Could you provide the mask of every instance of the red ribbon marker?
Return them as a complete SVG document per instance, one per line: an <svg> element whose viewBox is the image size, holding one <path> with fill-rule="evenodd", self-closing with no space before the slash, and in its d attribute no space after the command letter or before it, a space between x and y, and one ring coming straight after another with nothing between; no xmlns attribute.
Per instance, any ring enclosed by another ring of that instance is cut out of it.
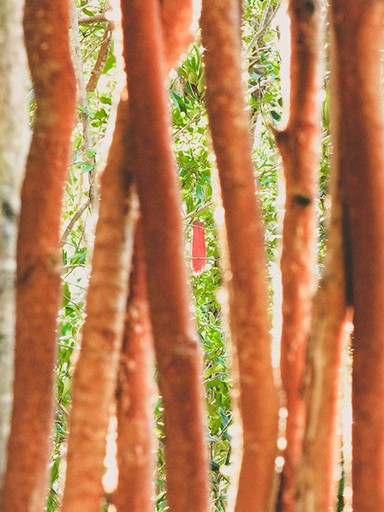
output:
<svg viewBox="0 0 384 512"><path fill-rule="evenodd" d="M199 273L203 271L206 265L206 252L205 231L203 227L204 223L200 221L194 221L193 224L192 247L192 268L194 273Z"/></svg>

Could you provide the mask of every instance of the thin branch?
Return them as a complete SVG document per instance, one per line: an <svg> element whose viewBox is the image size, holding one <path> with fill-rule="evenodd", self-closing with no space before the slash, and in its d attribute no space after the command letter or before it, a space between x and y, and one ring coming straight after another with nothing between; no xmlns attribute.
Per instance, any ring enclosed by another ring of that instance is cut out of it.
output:
<svg viewBox="0 0 384 512"><path fill-rule="evenodd" d="M112 41L112 24L108 23L104 33L98 56L86 87L86 92L94 92L97 86L100 77L104 68L108 55L109 49L111 45Z"/></svg>
<svg viewBox="0 0 384 512"><path fill-rule="evenodd" d="M93 145L90 120L87 113L88 109L88 102L86 85L84 80L83 61L81 53L81 48L79 34L79 25L75 3L72 3L71 9L72 47L73 60L77 84L78 104L82 106L85 112L81 111L80 116L83 128L83 151L86 161L93 165L95 160L94 156L89 156L92 152ZM95 179L95 174L94 171L89 173L89 196L92 207L96 207L98 198L98 188Z"/></svg>
<svg viewBox="0 0 384 512"><path fill-rule="evenodd" d="M215 203L215 201L213 200L203 205L193 212L190 213L183 217L183 221L185 221L196 216L201 213L208 208L214 205Z"/></svg>
<svg viewBox="0 0 384 512"><path fill-rule="evenodd" d="M182 132L191 126L204 115L206 114L206 110L204 109L199 112L184 126L178 130L172 135L171 140L173 143L179 137Z"/></svg>
<svg viewBox="0 0 384 512"><path fill-rule="evenodd" d="M90 24L97 23L108 22L110 21L106 15L106 13L100 13L95 15L83 18L78 19L78 24Z"/></svg>
<svg viewBox="0 0 384 512"><path fill-rule="evenodd" d="M62 247L65 244L72 230L77 222L90 205L90 199L89 199L82 204L80 206L74 214L64 230L63 234L62 234L60 242Z"/></svg>

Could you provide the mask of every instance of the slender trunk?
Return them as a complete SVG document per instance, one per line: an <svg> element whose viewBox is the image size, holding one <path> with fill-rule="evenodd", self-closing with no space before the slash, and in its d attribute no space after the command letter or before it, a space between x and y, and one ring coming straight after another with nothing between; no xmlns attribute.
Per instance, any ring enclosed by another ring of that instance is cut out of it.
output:
<svg viewBox="0 0 384 512"><path fill-rule="evenodd" d="M133 192L131 148L132 129L129 125L129 101L121 101L116 122L116 129L108 163L101 182L101 196L100 213L96 231L91 280L87 298L87 320L84 327L81 354L75 370L73 382L73 403L70 421L70 433L68 451L67 484L63 500L63 510L98 510L103 491L102 486L103 462L105 451L105 442L113 393L117 375L117 364L123 333L123 306L126 300L129 266L130 267L133 232L136 215L135 196ZM168 20L172 13L170 0L168 10L164 19ZM169 44L172 44L172 31L169 27ZM84 440L84 431L93 433ZM172 63L170 56L167 61L169 68ZM171 58L177 58L174 51ZM146 488L147 481L141 483Z"/></svg>
<svg viewBox="0 0 384 512"><path fill-rule="evenodd" d="M26 97L27 65L22 32L22 16L24 0L5 0L0 3L0 284L0 450L0 494L6 462L6 449L10 426L14 357L14 288L17 228L19 209L19 197L20 187L23 176L29 141L28 114Z"/></svg>
<svg viewBox="0 0 384 512"><path fill-rule="evenodd" d="M136 232L130 290L127 305L126 321L118 379L117 396L118 438L118 457L119 479L114 501L118 511L131 510L141 512L152 510L152 479L154 467L151 403L151 382L153 362L153 351L152 329L149 315L142 234L142 229L140 224ZM191 0L180 1L168 0L162 3L162 21L166 68L171 68L191 41L190 25L192 20L193 8Z"/></svg>
<svg viewBox="0 0 384 512"><path fill-rule="evenodd" d="M47 473L52 425L56 326L60 294L60 274L59 233L61 218L62 199L69 155L70 139L75 113L75 80L69 50L68 33L69 25L68 6L66 2L47 0L26 0L24 23L26 46L35 93L37 109L33 137L27 163L26 175L22 190L20 224L17 251L17 304L14 397L10 438L8 448L8 460L1 509L5 511L40 511L44 509Z"/></svg>
<svg viewBox="0 0 384 512"><path fill-rule="evenodd" d="M345 336L345 323L348 317L346 299L345 270L344 266L345 252L343 236L343 203L340 180L338 148L334 149L332 172L331 213L328 234L327 250L324 265L324 271L319 288L314 299L312 320L308 344L307 363L304 385L305 389L306 419L302 458L298 475L298 486L296 490L298 498L297 512L327 512L334 509L337 492L335 479L338 449L336 426L340 387L340 374L342 349ZM338 115L332 110L336 121ZM337 135L334 130L333 135L337 141Z"/></svg>
<svg viewBox="0 0 384 512"><path fill-rule="evenodd" d="M118 512L151 512L153 505L151 500L152 494L152 479L154 468L151 397L152 393L152 386L151 381L153 369L153 344L147 294L144 258L141 233L139 228L136 234L132 272L130 280L130 291L127 306L123 344L118 377L117 400L118 436L117 440L119 477L117 490L114 501Z"/></svg>
<svg viewBox="0 0 384 512"><path fill-rule="evenodd" d="M285 174L286 196L281 264L283 296L282 309L281 366L281 374L288 412L286 431L287 448L284 453L285 462L281 482L279 511L293 512L295 508L295 493L296 479L301 453L305 421L305 405L302 387L306 348L310 325L312 299L314 291L316 262L315 217L316 180L319 157L320 135L320 111L319 106L320 75L319 71L320 53L320 0L290 0L289 9L291 21L290 113L286 130L276 133L276 141L282 157Z"/></svg>
<svg viewBox="0 0 384 512"><path fill-rule="evenodd" d="M134 142L137 186L140 199L147 270L148 289L161 394L163 398L166 440L167 481L169 509L173 511L190 509L193 499L193 509L197 512L208 510L207 448L205 442L204 415L201 378L201 357L190 315L190 302L184 258L184 245L178 184L170 146L166 91L164 85L165 70L159 7L157 0L150 0L145 3L134 0L123 0L122 5L125 54L132 118L135 128Z"/></svg>
<svg viewBox="0 0 384 512"><path fill-rule="evenodd" d="M164 51L164 57L167 70L176 64L182 53L186 51L188 47L193 41L193 36L190 29L192 22L194 10L194 5L193 0L163 0L161 7L161 15L163 31Z"/></svg>
<svg viewBox="0 0 384 512"><path fill-rule="evenodd" d="M137 204L131 171L132 164L130 159L131 145L131 132L128 113L128 100L121 100L118 109L115 131L106 167L101 180L101 197L99 217L96 229L91 278L87 296L86 309L87 317L83 330L80 356L75 368L73 379L72 406L70 416L66 484L63 499L62 512L99 511L103 495L102 478L104 470L103 464L106 445L106 438L115 388L123 328L129 268L133 243L134 226L137 215Z"/></svg>
<svg viewBox="0 0 384 512"><path fill-rule="evenodd" d="M353 418L352 436L353 454L353 508L356 512L384 510L384 487L378 483L384 481L384 352L383 348L384 330L384 318L382 312L384 292L384 178L383 119L381 85L381 57L384 5L381 0L362 1L332 0L330 4L332 28L334 32L334 72L337 92L336 102L338 111L336 144L343 190L345 195L345 212L351 251L349 262L351 268L354 317L352 396Z"/></svg>
<svg viewBox="0 0 384 512"><path fill-rule="evenodd" d="M263 229L256 196L248 118L245 112L244 90L241 80L239 23L238 0L204 0L201 21L203 41L205 48L205 71L207 87L207 107L214 148L216 154L224 208L231 269L232 273L230 315L232 336L236 347L239 371L240 397L240 408L243 430L243 450L238 492L235 511L264 511L270 510L277 438L278 408L278 398L273 378L271 363L271 347L266 276L266 259L263 243Z"/></svg>

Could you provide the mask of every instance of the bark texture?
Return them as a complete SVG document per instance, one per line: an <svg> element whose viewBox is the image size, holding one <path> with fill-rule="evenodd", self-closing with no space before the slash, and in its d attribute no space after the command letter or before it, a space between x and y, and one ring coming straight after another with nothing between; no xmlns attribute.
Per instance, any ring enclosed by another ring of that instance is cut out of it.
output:
<svg viewBox="0 0 384 512"><path fill-rule="evenodd" d="M106 167L101 180L101 197L98 223L96 227L91 277L87 296L86 311L87 316L83 330L80 356L75 368L73 379L72 406L70 416L66 483L62 508L63 512L99 511L103 495L102 478L104 470L103 464L106 446L106 438L115 389L124 322L129 268L133 244L134 227L137 216L137 202L133 184L131 153L131 134L127 100L121 100L118 108L115 131Z"/></svg>
<svg viewBox="0 0 384 512"><path fill-rule="evenodd" d="M343 205L339 168L340 163L337 145L334 149L331 179L332 183L331 196L332 203L328 234L327 248L322 279L314 300L310 334L308 343L307 364L304 383L306 411L306 421L302 456L298 473L297 498L297 512L327 512L334 509L337 493L337 484L335 480L338 451L338 440L336 434L336 425L340 386L341 355L345 336L345 323L348 318L345 267L345 259ZM332 108L333 118L338 120L337 108ZM333 134L334 140L338 140L336 124Z"/></svg>
<svg viewBox="0 0 384 512"><path fill-rule="evenodd" d="M102 485L103 463L105 452L105 441L117 372L117 362L121 346L125 304L135 221L137 212L133 187L131 138L133 132L129 125L129 101L123 100L119 107L114 138L107 166L102 178L100 191L101 199L99 220L97 226L91 280L87 300L87 319L83 332L82 349L73 380L73 403L70 421L70 434L68 451L67 484L63 501L63 511L88 510L98 510L103 493ZM167 2L167 10L163 17L168 29L167 35L169 44L177 41L167 59L167 67L171 66L176 58L176 50L181 51L182 33L174 31L183 29L183 24L171 25L172 14L175 9L174 2ZM133 503L142 505L146 492L148 497L148 472L152 470L150 464L141 475L136 475L136 488L129 491ZM125 459L129 456L129 448L120 453L119 457ZM123 503L126 498L121 490L118 494L119 503ZM137 406L144 410L148 405L144 403ZM129 425L120 424L121 428L130 429ZM187 18L185 13L183 19L186 27Z"/></svg>
<svg viewBox="0 0 384 512"><path fill-rule="evenodd" d="M286 426L287 447L284 453L285 462L281 480L279 509L288 512L295 511L295 489L298 466L300 461L305 421L305 405L302 382L304 373L307 341L310 325L312 300L315 287L316 255L316 242L315 201L317 190L317 168L319 160L320 134L320 106L319 102L320 78L319 68L320 60L320 0L289 0L289 12L291 21L290 100L290 113L286 130L276 133L276 141L282 157L286 188L286 196L281 263L283 298L282 306L281 373L283 388L285 392L288 415Z"/></svg>
<svg viewBox="0 0 384 512"><path fill-rule="evenodd" d="M205 49L206 102L214 149L216 154L224 208L230 263L232 273L230 315L232 337L237 351L240 392L240 408L243 430L243 450L237 499L235 508L236 512L251 511L265 512L270 510L277 437L278 407L278 397L273 378L271 362L271 346L266 277L266 257L263 245L263 229L256 195L249 127L249 121L245 112L244 90L241 80L240 51L239 9L238 0L204 0L201 21L203 42Z"/></svg>
<svg viewBox="0 0 384 512"><path fill-rule="evenodd" d="M28 149L29 137L27 99L27 66L22 29L23 0L10 1L4 0L0 5L0 200L0 369L0 494L6 462L6 449L9 432L12 401L13 370L14 358L14 322L15 318L14 287L16 264L16 248L17 226L19 211L19 193Z"/></svg>
<svg viewBox="0 0 384 512"><path fill-rule="evenodd" d="M156 355L159 372L159 384L164 403L167 473L168 503L171 511L189 510L193 498L193 509L197 512L208 510L207 448L205 443L204 414L201 377L201 357L190 315L190 299L186 282L179 188L170 146L166 92L164 86L165 69L159 5L157 0L150 0L146 3L136 0L124 0L122 4L125 56L132 118L134 125L135 169L141 208L147 271L148 289Z"/></svg>
<svg viewBox="0 0 384 512"><path fill-rule="evenodd" d="M70 138L75 116L75 80L69 51L68 32L69 27L68 6L66 2L47 0L27 0L25 5L24 24L26 46L35 94L37 107L33 137L28 158L21 198L21 214L17 248L17 304L14 397L11 428L8 449L8 462L0 510L22 512L26 510L39 512L44 509L47 473L52 423L56 325L60 294L60 276L59 231L61 218L62 198L69 156Z"/></svg>
<svg viewBox="0 0 384 512"><path fill-rule="evenodd" d="M138 228L135 240L133 264L130 281L130 290L126 313L125 328L118 378L117 401L118 437L117 436L119 480L114 502L118 512L149 512L153 509L152 496L152 479L154 467L152 417L151 398L152 394L153 344L146 285L146 281L142 235Z"/></svg>
<svg viewBox="0 0 384 512"><path fill-rule="evenodd" d="M353 372L352 396L353 416L352 434L353 454L353 509L357 512L371 512L384 509L384 487L378 483L384 481L384 352L383 348L384 330L384 318L382 312L384 292L384 158L380 52L382 45L384 3L379 0L349 2L345 0L332 0L330 4L332 29L334 33L334 74L337 91L336 101L339 114L337 121L337 147L341 179L345 197L346 234L351 250L349 261L352 277L352 297L354 309Z"/></svg>

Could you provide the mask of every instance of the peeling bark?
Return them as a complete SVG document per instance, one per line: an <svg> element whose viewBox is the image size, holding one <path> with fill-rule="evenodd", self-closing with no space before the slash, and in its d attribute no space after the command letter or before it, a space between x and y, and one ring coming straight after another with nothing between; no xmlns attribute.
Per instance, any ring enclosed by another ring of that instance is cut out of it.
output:
<svg viewBox="0 0 384 512"><path fill-rule="evenodd" d="M60 295L60 275L59 234L63 194L70 147L70 138L75 116L75 82L68 43L69 16L67 2L48 0L27 0L25 5L24 24L26 48L34 87L37 107L33 137L27 162L26 175L22 189L20 226L17 246L16 335L14 397L11 428L8 449L8 462L0 510L19 512L25 511L38 512L44 509L53 407L54 366L56 354L56 324Z"/></svg>
<svg viewBox="0 0 384 512"><path fill-rule="evenodd" d="M102 481L107 432L115 388L124 321L129 268L131 259L134 227L137 216L137 202L133 184L131 156L131 127L128 114L128 100L121 100L118 109L115 131L105 171L102 176L100 185L101 195L99 217L96 228L91 277L87 296L86 309L87 318L83 330L80 356L75 368L73 379L72 406L70 416L66 484L63 499L62 510L70 512L96 511L100 509L103 492Z"/></svg>
<svg viewBox="0 0 384 512"><path fill-rule="evenodd" d="M290 0L289 11L291 22L291 49L290 72L291 87L290 98L290 114L286 129L276 133L276 142L282 157L286 186L286 196L281 263L283 298L282 307L281 366L281 374L288 412L286 431L287 447L284 453L285 462L281 482L279 511L293 512L295 508L295 491L297 471L301 455L305 421L305 403L302 389L307 341L310 327L312 301L315 288L316 254L316 237L315 202L317 191L317 169L319 161L320 133L320 105L319 101L320 81L319 65L321 52L320 41L321 13L320 0Z"/></svg>
<svg viewBox="0 0 384 512"><path fill-rule="evenodd" d="M142 236L139 229L135 239L133 266L130 281L130 291L127 306L123 344L118 377L117 400L118 435L117 439L119 479L116 494L113 500L118 512L149 512L153 509L152 496L152 479L154 467L151 396L152 396L153 344L146 286L146 282Z"/></svg>
<svg viewBox="0 0 384 512"><path fill-rule="evenodd" d="M0 369L0 494L6 462L6 449L9 432L12 403L13 370L14 360L14 322L15 312L14 285L16 266L16 244L19 209L19 195L29 143L29 137L27 99L27 65L22 30L22 17L24 1L5 0L0 3Z"/></svg>
<svg viewBox="0 0 384 512"><path fill-rule="evenodd" d="M237 0L204 0L201 21L203 42L205 49L206 102L214 149L216 154L224 208L230 263L232 274L230 312L231 331L237 353L239 373L240 397L239 403L243 429L243 449L239 483L235 511L265 512L271 508L272 489L277 438L278 408L278 398L273 378L271 362L271 346L266 277L266 257L263 245L263 229L256 195L248 117L246 113L243 86L241 79L239 21L239 6Z"/></svg>
<svg viewBox="0 0 384 512"><path fill-rule="evenodd" d="M158 365L160 390L163 398L165 423L168 502L170 510L189 510L193 498L193 509L197 512L208 510L207 448L205 442L204 417L201 376L201 357L190 315L190 299L187 286L179 188L170 146L166 92L164 86L165 64L158 0L150 0L144 4L136 0L124 0L122 4L125 57L132 117L134 125L135 169L141 208L147 271L148 289L156 355Z"/></svg>
<svg viewBox="0 0 384 512"><path fill-rule="evenodd" d="M336 84L337 95L335 100L339 114L337 121L337 147L341 179L345 199L346 235L350 244L351 253L348 257L352 280L352 297L354 309L354 326L352 392L353 423L352 430L353 460L352 478L353 482L353 509L357 512L371 512L384 509L384 487L378 483L384 481L384 352L383 348L384 330L384 318L382 313L384 292L384 154L383 137L384 133L381 86L381 55L383 28L384 4L379 0L349 2L345 0L332 0L330 4L332 29L334 34L334 66L332 70Z"/></svg>

